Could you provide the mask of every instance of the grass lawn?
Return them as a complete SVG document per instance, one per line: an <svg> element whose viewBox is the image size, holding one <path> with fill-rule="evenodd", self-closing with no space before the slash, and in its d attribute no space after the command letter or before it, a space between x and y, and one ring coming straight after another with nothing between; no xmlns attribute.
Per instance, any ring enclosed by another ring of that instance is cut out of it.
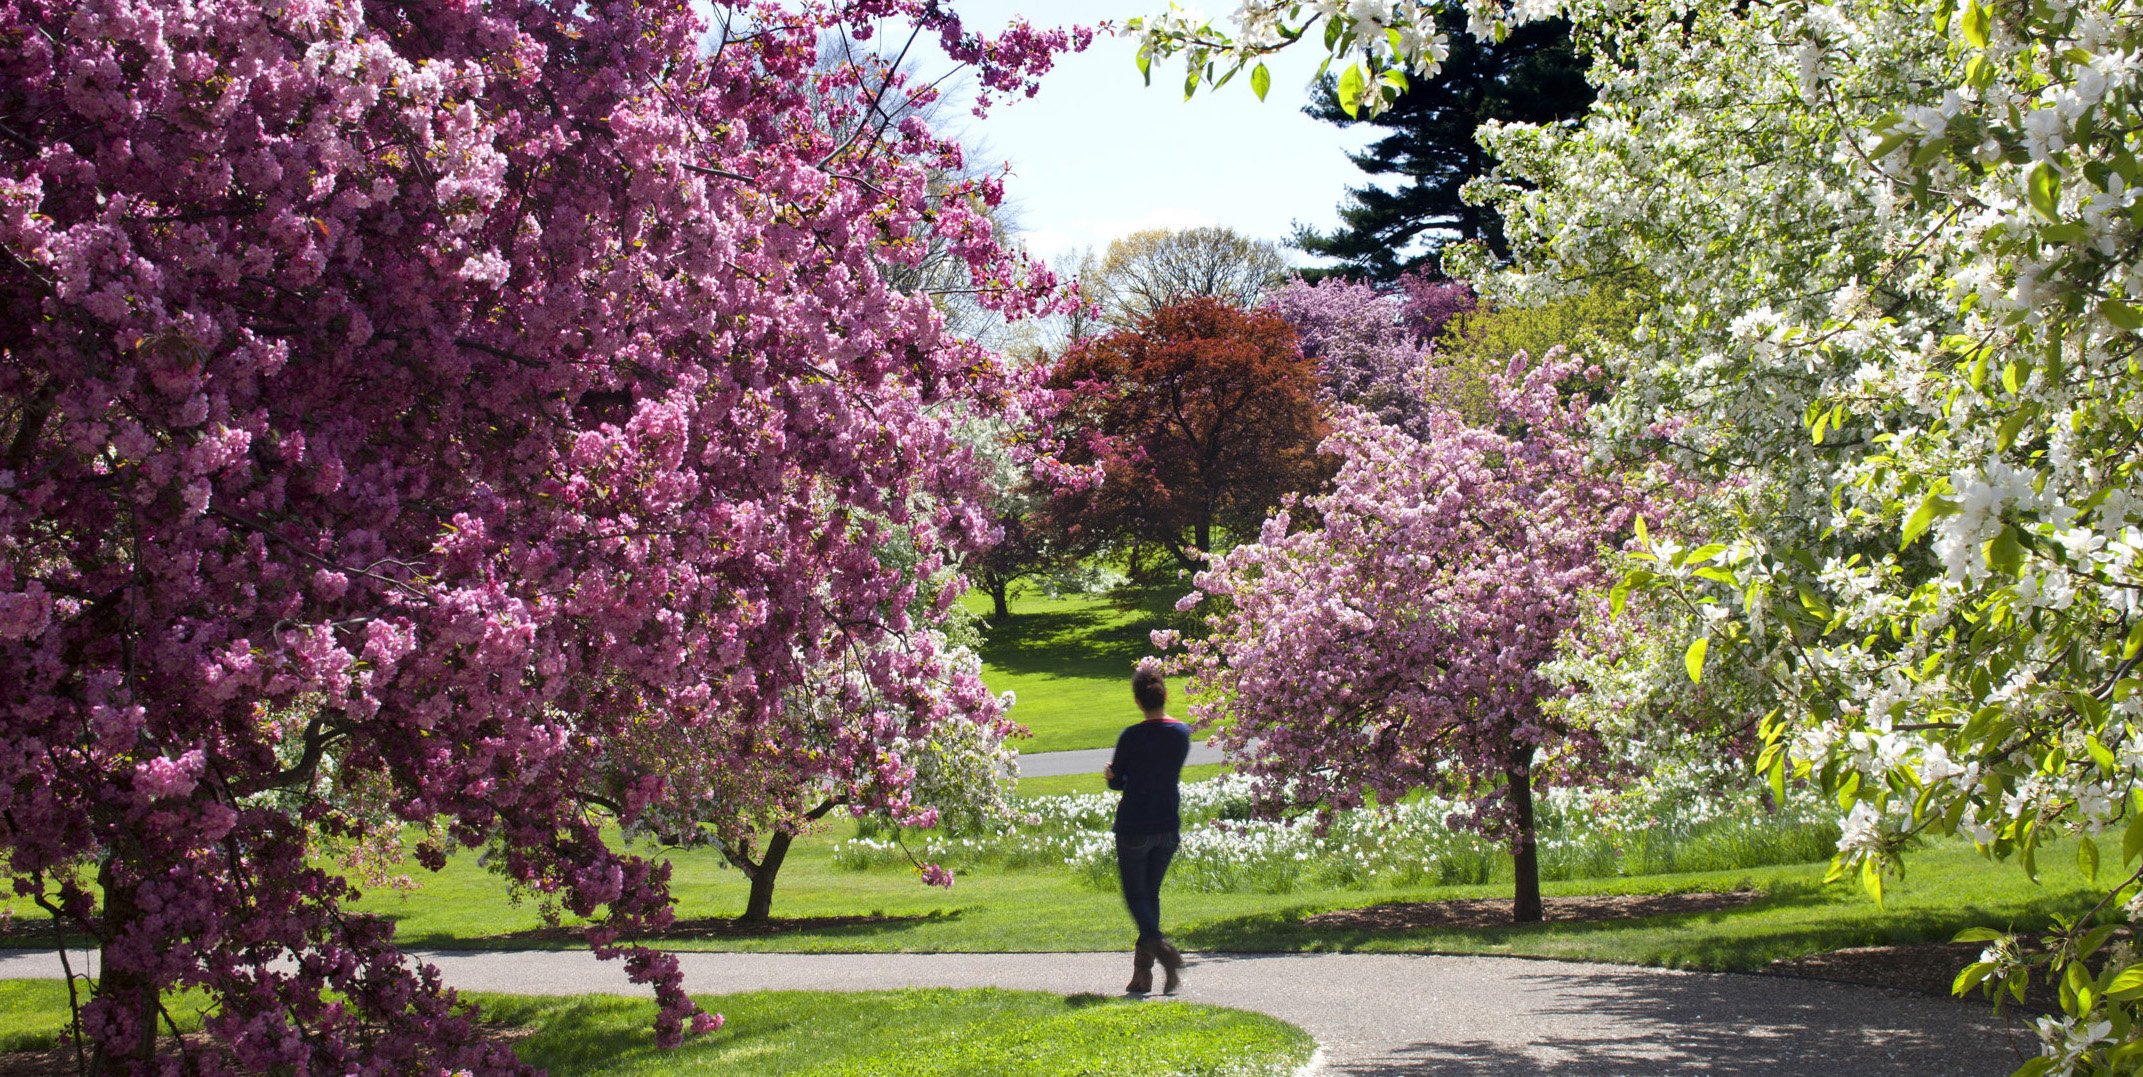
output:
<svg viewBox="0 0 2143 1077"><path fill-rule="evenodd" d="M1106 782L1099 773L1086 774L1025 777L1019 780L1017 792L1020 797L1031 797L1078 794L1098 794L1108 792ZM1204 780L1217 776L1226 769L1225 764L1203 764L1183 767L1180 779L1186 783Z"/></svg>
<svg viewBox="0 0 2143 1077"><path fill-rule="evenodd" d="M538 1030L514 1046L523 1059L559 1075L721 1074L989 1077L1008 1072L1049 1076L1114 1073L1279 1075L1291 1073L1309 1057L1315 1045L1301 1030L1261 1014L1188 1003L1150 1003L1089 995L1065 997L1031 992L929 989L870 993L769 992L699 997L702 1006L727 1017L726 1027L669 1052L653 1045L653 1001L613 996L547 997L473 994L489 1022ZM0 1050L42 1049L57 1043L67 1021L66 989L56 981L0 981Z"/></svg>
<svg viewBox="0 0 2143 1077"><path fill-rule="evenodd" d="M1252 952L1337 950L1490 953L1721 970L1755 970L1773 959L1859 945L1946 940L1966 926L2040 928L2053 913L2076 913L2095 899L2067 848L2044 849L2042 882L2034 885L2015 865L1987 863L1965 845L1947 842L1912 854L1907 878L1890 882L1881 907L1854 884L1822 885L1823 863L1547 884L1548 895L1753 890L1762 897L1732 909L1634 920L1380 933L1302 924L1308 914L1385 902L1509 897L1509 882L1362 890L1308 889L1286 894L1163 892L1164 923L1187 949ZM673 938L662 944L671 949L830 952L1122 951L1130 949L1132 930L1116 894L1092 889L1061 868L984 868L962 873L952 891L924 888L909 868L846 871L831 864L831 845L848 830L844 827L800 841L783 872L773 907L777 918L880 916L886 920L743 938ZM497 879L461 856L412 894L373 892L360 907L397 918L400 941L416 947L489 948L571 945L527 935L543 925L533 904L509 904ZM742 878L702 851L672 857L680 919L736 916L747 893Z"/></svg>
<svg viewBox="0 0 2143 1077"><path fill-rule="evenodd" d="M1130 696L1129 679L1137 658L1153 653L1148 635L1153 619L1143 611L1127 612L1096 596L1051 597L1016 591L1010 600L1011 618L988 626L982 651L985 681L994 692L1013 691L1017 699L1010 716L1031 729L1033 739L1017 742L1022 753L1109 747L1123 727L1140 718ZM963 598L970 609L988 616L989 596L971 592Z"/></svg>

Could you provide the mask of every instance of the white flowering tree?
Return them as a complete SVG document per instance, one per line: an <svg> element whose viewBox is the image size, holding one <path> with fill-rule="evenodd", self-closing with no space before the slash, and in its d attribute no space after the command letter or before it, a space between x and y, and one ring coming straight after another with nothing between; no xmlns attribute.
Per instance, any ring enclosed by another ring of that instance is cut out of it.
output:
<svg viewBox="0 0 2143 1077"><path fill-rule="evenodd" d="M2105 886L2098 907L2031 946L1996 934L1956 986L2019 994L2029 978L2050 978L2066 1013L2040 1022L2045 1049L2022 1073L2128 1072L2143 1064L2143 968L2134 938L2143 822L2136 795L2143 758L2143 482L2143 357L2143 208L2137 198L2143 10L2130 0L1697 5L1652 0L1474 4L1476 29L1553 12L1573 18L1601 97L1582 127L1505 128L1488 135L1511 183L1480 187L1505 213L1517 264L1480 282L1503 302L1564 293L1584 282L1642 273L1661 295L1620 357L1622 382L1601 415L1607 445L1731 480L1713 509L1714 535L1694 549L1656 544L1622 591L1679 614L1688 636L1674 657L1692 683L1728 670L1769 683L1778 706L1763 722L1761 768L1777 783L1796 773L1820 783L1848 813L1836 873L1856 872L1879 895L1886 867L1919 835L1960 835L2030 873L2053 837L2071 835L2082 866ZM1407 74L1432 74L1437 45L1407 32L1421 12L1410 2L1252 3L1225 29L1171 15L1146 21L1146 56L1187 55L1192 85L1217 82L1291 39L1325 43L1360 109L1380 108Z"/></svg>

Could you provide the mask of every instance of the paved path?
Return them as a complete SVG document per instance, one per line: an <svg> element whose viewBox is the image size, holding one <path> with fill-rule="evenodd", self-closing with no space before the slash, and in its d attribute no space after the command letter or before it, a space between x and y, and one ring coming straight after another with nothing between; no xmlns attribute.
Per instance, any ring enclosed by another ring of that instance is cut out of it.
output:
<svg viewBox="0 0 2143 1077"><path fill-rule="evenodd" d="M1542 1073L1579 1077L1695 1073L1831 1077L1891 1074L2001 1076L2021 1062L2027 1036L2007 1031L1982 1005L1891 991L1780 977L1699 973L1511 958L1422 955L1295 954L1291 955L1194 955L1180 998L1266 1012L1310 1031L1320 1044L1320 1073L1334 1077L1425 1074L1489 1077ZM1128 971L1128 954L736 954L680 953L691 991L713 993L768 989L861 990L917 986L991 986L1065 993L1116 993ZM450 984L463 989L548 994L633 993L619 967L576 951L424 953ZM0 979L60 974L51 952L0 951Z"/></svg>
<svg viewBox="0 0 2143 1077"><path fill-rule="evenodd" d="M1099 773L1111 759L1113 748L1023 754L1019 756L1020 775L1024 777ZM1193 743L1185 765L1198 765L1222 762L1222 752L1218 749L1201 741Z"/></svg>

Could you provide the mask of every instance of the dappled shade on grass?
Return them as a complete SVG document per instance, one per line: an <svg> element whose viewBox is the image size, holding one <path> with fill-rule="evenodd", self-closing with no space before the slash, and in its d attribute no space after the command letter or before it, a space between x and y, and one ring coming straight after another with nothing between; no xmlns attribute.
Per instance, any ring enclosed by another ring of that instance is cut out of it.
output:
<svg viewBox="0 0 2143 1077"><path fill-rule="evenodd" d="M765 992L699 997L701 1005L728 1018L725 1027L671 1052L652 1042L653 1001L606 995L552 997L476 994L463 996L480 1007L489 1040L513 1043L520 1057L557 1075L721 1074L942 1077L1157 1073L1256 1076L1291 1074L1314 1050L1310 1038L1298 1029L1261 1014L1186 1003L1148 1005L1121 999L993 990L923 989L885 992ZM72 1067L71 1053L54 1051L67 1020L66 990L59 981L0 981L0 1075L56 1073ZM187 1028L198 1028L198 1014L179 1006L173 1010Z"/></svg>
<svg viewBox="0 0 2143 1077"><path fill-rule="evenodd" d="M1032 739L1014 742L1025 753L1109 747L1123 727L1140 719L1130 697L1129 678L1136 659L1153 652L1148 632L1161 624L1159 609L1126 610L1098 596L1079 595L1056 598L1020 591L1012 598L1013 616L990 623L981 649L985 681L993 692L1013 691L1017 701L1008 714L1032 732ZM976 612L986 612L989 601L971 594L966 599Z"/></svg>
<svg viewBox="0 0 2143 1077"><path fill-rule="evenodd" d="M1310 1056L1314 1044L1302 1031L1263 1015L1186 1003L1151 1005L1126 1000L995 990L918 989L888 992L769 992L700 998L701 1004L727 1018L725 1027L672 1053L656 1049L647 1030L654 1010L649 1001L602 996L561 999L476 996L492 1019L539 1028L516 1048L523 1058L557 1075L602 1074L750 1073L755 1075L989 1077L1010 1073L1040 1077L1104 1073L1240 1074L1246 1077L1289 1074Z"/></svg>

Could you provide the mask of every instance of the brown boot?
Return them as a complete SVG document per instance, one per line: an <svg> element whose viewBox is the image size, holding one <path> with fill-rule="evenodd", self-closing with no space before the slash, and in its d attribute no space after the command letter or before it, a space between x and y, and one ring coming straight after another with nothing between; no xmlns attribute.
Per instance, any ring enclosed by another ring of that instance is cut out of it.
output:
<svg viewBox="0 0 2143 1077"><path fill-rule="evenodd" d="M1182 954L1173 944L1164 938L1153 943L1151 948L1162 966L1164 973L1163 993L1171 995L1178 990L1181 980L1179 973L1186 963Z"/></svg>
<svg viewBox="0 0 2143 1077"><path fill-rule="evenodd" d="M1135 950L1133 975L1126 988L1126 994L1146 994L1152 990L1152 971L1157 955L1148 942L1140 941Z"/></svg>

